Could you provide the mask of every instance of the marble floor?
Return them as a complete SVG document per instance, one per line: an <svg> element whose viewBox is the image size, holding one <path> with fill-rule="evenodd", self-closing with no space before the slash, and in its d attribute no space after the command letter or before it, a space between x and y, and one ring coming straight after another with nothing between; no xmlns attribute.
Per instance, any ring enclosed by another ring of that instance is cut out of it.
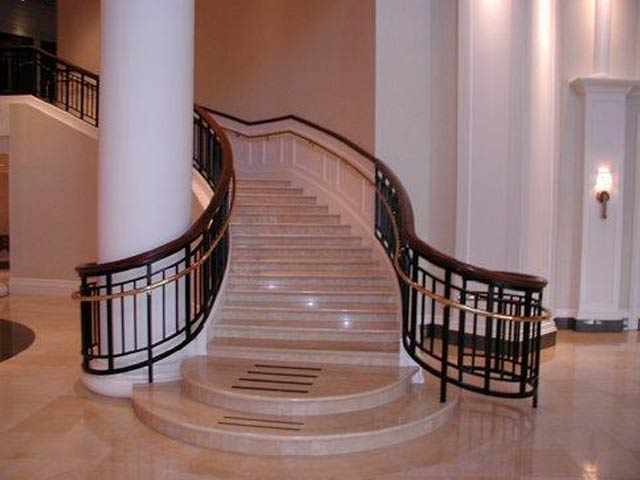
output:
<svg viewBox="0 0 640 480"><path fill-rule="evenodd" d="M502 402L463 392L460 412L454 420L430 436L398 446L362 453L316 458L249 456L205 450L175 442L145 427L135 417L128 400L103 398L86 391L79 382L79 331L75 303L65 298L13 296L0 299L0 318L24 323L36 332L36 340L30 348L0 365L0 479L237 479L515 479L526 478L553 479L640 479L640 336L638 332L615 334L580 334L560 331L558 345L544 352L540 407L533 411L528 401Z"/></svg>

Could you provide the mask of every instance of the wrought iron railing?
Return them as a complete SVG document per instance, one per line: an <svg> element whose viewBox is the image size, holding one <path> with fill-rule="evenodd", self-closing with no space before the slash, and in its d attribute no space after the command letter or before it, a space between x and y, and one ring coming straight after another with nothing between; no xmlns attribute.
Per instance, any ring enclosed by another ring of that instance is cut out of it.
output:
<svg viewBox="0 0 640 480"><path fill-rule="evenodd" d="M227 266L229 247L228 227L235 189L231 149L223 131L204 109L196 106L193 125L194 153L193 166L207 182L214 192L213 198L203 213L185 234L171 242L148 252L125 259L100 265L94 264L77 267L81 280L80 291L75 295L81 302L81 318L83 369L90 374L107 375L147 368L149 383L154 379L154 364L183 348L200 333L218 296Z"/></svg>
<svg viewBox="0 0 640 480"><path fill-rule="evenodd" d="M541 323L551 317L542 306L542 294L547 280L523 274L491 271L460 262L436 250L415 235L412 206L401 182L383 162L346 138L312 122L293 115L251 122L210 109L214 113L248 126L293 120L331 136L373 163L376 172L373 179L354 167L374 188L376 194L373 232L389 256L397 275L402 301L402 341L404 349L423 369L440 378L440 399L446 401L448 384L487 395L510 398L532 397L536 407L540 369ZM285 127L264 134L250 135L231 128L226 129L248 139L281 135L293 135L325 150L333 156L349 163L345 156L301 133Z"/></svg>
<svg viewBox="0 0 640 480"><path fill-rule="evenodd" d="M198 336L205 324L220 290L227 265L229 249L228 226L235 192L232 151L224 131L205 109L196 105L193 120L193 165L214 192L210 202L202 214L182 236L164 245L132 257L108 263L83 265L77 268L81 281L80 289L73 296L80 301L82 366L86 372L98 375L110 375L146 368L149 382L153 381L155 364L183 348ZM0 95L34 95L97 127L99 118L99 76L40 50L30 47L0 47Z"/></svg>
<svg viewBox="0 0 640 480"><path fill-rule="evenodd" d="M32 47L23 46L13 47L0 47L0 95L33 95L74 115L92 125L97 126L99 118L99 76L69 62L60 59L42 50Z"/></svg>

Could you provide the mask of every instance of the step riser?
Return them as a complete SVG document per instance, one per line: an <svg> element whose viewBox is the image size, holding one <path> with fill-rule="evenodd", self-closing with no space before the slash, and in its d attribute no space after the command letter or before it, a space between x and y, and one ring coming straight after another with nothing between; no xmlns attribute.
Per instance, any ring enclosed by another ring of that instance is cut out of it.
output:
<svg viewBox="0 0 640 480"><path fill-rule="evenodd" d="M234 224L261 224L265 223L274 224L290 224L292 223L326 225L340 225L340 219L339 215L322 214L318 215L291 214L287 215L267 214L259 214L255 215L251 214L235 214L233 219Z"/></svg>
<svg viewBox="0 0 640 480"><path fill-rule="evenodd" d="M377 407L393 401L406 394L410 388L411 375L405 379L386 388L375 392L348 398L327 398L315 400L290 402L271 398L265 396L258 399L246 398L236 395L231 395L227 392L208 389L196 383L183 379L182 383L183 389L187 395L203 403L213 406L257 414L296 416L323 415L350 412Z"/></svg>
<svg viewBox="0 0 640 480"><path fill-rule="evenodd" d="M274 440L270 435L259 435L257 430L251 430L255 435L248 435L242 431L223 430L205 431L167 419L152 409L134 399L133 406L135 413L143 423L161 433L180 441L201 447L224 451L248 454L275 455L301 455L312 456L341 454L381 448L415 439L437 429L453 417L457 410L457 402L451 404L434 414L413 422L395 427L368 432L365 436L360 434L348 435L308 437L293 436Z"/></svg>
<svg viewBox="0 0 640 480"><path fill-rule="evenodd" d="M242 249L236 248L232 254L232 259L252 259L250 260L281 258L348 258L371 258L371 249L279 249L275 248L271 249Z"/></svg>
<svg viewBox="0 0 640 480"><path fill-rule="evenodd" d="M288 329L255 326L255 327L224 325L215 325L214 330L216 337L237 338L248 338L282 340L295 340L328 341L336 342L347 341L370 342L374 343L379 342L392 342L399 337L399 331L355 331L346 329L326 330L311 330L295 329L295 327Z"/></svg>
<svg viewBox="0 0 640 480"><path fill-rule="evenodd" d="M337 273L342 272L346 272L366 274L380 274L379 268L374 264L323 264L319 263L315 264L277 263L246 262L232 262L231 268L231 272L238 273L286 273L321 272Z"/></svg>
<svg viewBox="0 0 640 480"><path fill-rule="evenodd" d="M398 365L398 353L392 353L366 352L322 351L305 350L303 351L278 349L265 350L253 349L250 352L243 348L232 347L228 346L217 346L214 348L210 348L208 353L210 356L222 358L242 358L246 359L291 362L296 362L319 363L379 366L393 366Z"/></svg>
<svg viewBox="0 0 640 480"><path fill-rule="evenodd" d="M250 247L254 246L264 248L271 247L276 248L286 242L289 246L360 246L362 242L359 237L320 237L316 236L304 237L291 237L273 238L253 236L244 236L232 235L232 246L243 246Z"/></svg>
<svg viewBox="0 0 640 480"><path fill-rule="evenodd" d="M360 304L383 303L393 304L395 300L394 296L386 293L352 293L347 295L326 293L279 293L267 290L262 291L240 292L230 289L227 293L227 297L230 301L238 303L243 302L254 302L258 301L271 302L280 302L303 308L307 306L309 302L321 302L324 304L333 302L342 304L346 302Z"/></svg>
<svg viewBox="0 0 640 480"><path fill-rule="evenodd" d="M277 224L269 225L238 224L232 223L231 229L232 234L255 235L322 235L350 235L350 226L346 225L333 225Z"/></svg>
<svg viewBox="0 0 640 480"><path fill-rule="evenodd" d="M236 202L236 206L247 205L253 205L257 204L264 205L316 205L317 201L316 197L310 196L280 196L274 195L270 196L242 194L237 197Z"/></svg>
<svg viewBox="0 0 640 480"><path fill-rule="evenodd" d="M284 196L303 196L303 189L290 187L268 187L254 186L238 185L238 192L239 196L249 195L252 196L262 196L266 195L269 196L273 195Z"/></svg>
<svg viewBox="0 0 640 480"><path fill-rule="evenodd" d="M273 180L251 179L245 179L238 178L236 181L237 186L242 188L247 187L270 188L268 187L282 188L286 188L291 187L291 182L287 180Z"/></svg>
<svg viewBox="0 0 640 480"><path fill-rule="evenodd" d="M294 205L288 206L284 205L254 205L240 204L235 207L235 212L239 214L253 214L251 215L262 214L280 215L303 214L328 214L330 209L326 206L314 205L307 206L303 205Z"/></svg>
<svg viewBox="0 0 640 480"><path fill-rule="evenodd" d="M252 276L244 276L240 277L236 274L231 274L229 281L230 287L248 287L261 286L265 287L272 286L276 288L293 286L300 287L329 286L338 286L351 287L366 286L387 287L392 288L392 282L390 279L377 277L349 278L330 277L322 278L304 277L304 276L288 278L263 278Z"/></svg>

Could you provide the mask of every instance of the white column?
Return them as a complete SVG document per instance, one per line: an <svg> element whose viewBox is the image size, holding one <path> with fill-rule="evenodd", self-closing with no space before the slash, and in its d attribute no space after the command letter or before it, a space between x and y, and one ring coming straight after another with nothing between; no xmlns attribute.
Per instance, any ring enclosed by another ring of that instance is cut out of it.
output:
<svg viewBox="0 0 640 480"><path fill-rule="evenodd" d="M520 266L520 229L522 204L522 170L524 102L528 97L522 87L527 75L524 42L526 31L523 27L523 2L459 0L459 11L458 171L456 249L456 257L487 268L499 270L518 270Z"/></svg>
<svg viewBox="0 0 640 480"><path fill-rule="evenodd" d="M413 204L417 233L425 239L428 232L429 190L430 175L429 152L430 143L429 132L430 117L429 90L429 39L430 1L404 0L376 0L376 83L375 154L393 169L407 190Z"/></svg>
<svg viewBox="0 0 640 480"><path fill-rule="evenodd" d="M623 319L627 317L627 311L621 307L622 258L624 165L626 152L625 138L626 126L626 109L627 95L636 82L627 80L597 77L575 79L571 86L584 96L585 105L584 116L584 183L582 199L582 221L579 302L576 320L581 324L607 330L606 321L615 321L615 328L621 328ZM599 167L608 167L613 177L613 185L607 209L607 219L601 218L601 204L596 200L594 188Z"/></svg>
<svg viewBox="0 0 640 480"><path fill-rule="evenodd" d="M556 118L555 25L556 2L552 0L515 1L459 0L458 191L457 210L456 255L463 260L495 270L509 270L538 275L551 280L553 270L555 210L554 186L557 158L555 139ZM553 284L546 288L545 305L551 305ZM555 330L554 322L547 322L543 327L544 335Z"/></svg>
<svg viewBox="0 0 640 480"><path fill-rule="evenodd" d="M101 262L119 259L151 249L177 237L190 225L194 43L194 0L101 0L101 41L100 129L99 166L99 258Z"/></svg>
<svg viewBox="0 0 640 480"><path fill-rule="evenodd" d="M635 330L639 328L640 308L640 248L637 247L640 245L640 114L636 118L636 135L635 158L635 174L633 198L634 202L633 209L633 231L631 239L631 261L630 284L628 326L629 330Z"/></svg>
<svg viewBox="0 0 640 480"><path fill-rule="evenodd" d="M194 0L101 0L101 45L98 246L99 261L106 262L120 259L152 249L178 237L189 228L191 217L191 174L192 152L194 42ZM148 334L153 344L161 339L165 327L170 335L175 324L184 324L184 312L174 307L175 290L184 288L178 283L169 285L165 289L155 290L151 296L152 330L147 331L147 302L137 301L136 321L133 316L134 303L131 299L117 300L113 309L113 348L116 353L123 349L122 340L127 351L146 346ZM147 382L147 370L144 368L116 375L102 376L83 374L83 383L97 393L116 396L130 396L133 384ZM154 366L154 379L158 381L179 378L179 356L185 354L183 349ZM126 272L113 277L113 282L126 280L136 275ZM107 342L107 326L102 324L102 341ZM163 279L159 274L150 279L154 282ZM170 345L154 348L154 354ZM134 333L136 327L138 340L136 345ZM167 259L167 264L178 259ZM178 319L171 316L177 311ZM126 315L122 322L121 312ZM126 357L128 363L134 358Z"/></svg>
<svg viewBox="0 0 640 480"><path fill-rule="evenodd" d="M610 68L610 51L611 29L611 0L596 0L594 34L594 73L597 75L608 75Z"/></svg>

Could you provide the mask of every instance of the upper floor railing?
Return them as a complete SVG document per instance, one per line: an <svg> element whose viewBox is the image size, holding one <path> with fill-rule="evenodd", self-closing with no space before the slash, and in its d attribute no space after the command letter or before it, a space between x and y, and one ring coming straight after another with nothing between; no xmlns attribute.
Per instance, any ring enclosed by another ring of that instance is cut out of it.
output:
<svg viewBox="0 0 640 480"><path fill-rule="evenodd" d="M92 125L97 126L99 119L99 76L69 62L60 59L44 51L33 47L24 46L0 47L0 95L33 95L74 115Z"/></svg>
<svg viewBox="0 0 640 480"><path fill-rule="evenodd" d="M488 395L511 398L532 397L536 406L540 367L541 323L551 317L542 306L542 294L547 280L527 275L492 271L461 262L435 249L420 239L415 232L412 205L402 184L386 164L348 139L326 128L292 115L251 122L221 112L209 110L216 114L247 126L281 123L273 131L251 135L228 126L227 131L248 139L286 135L293 135L325 150L332 156L350 164L350 160L336 150L294 129L283 127L281 122L292 121L326 134L373 163L375 173L371 179L358 168L353 168L373 187L375 194L375 214L372 230L392 262L399 284L402 302L402 341L405 351L424 369L440 378L441 400L446 401L448 384Z"/></svg>

